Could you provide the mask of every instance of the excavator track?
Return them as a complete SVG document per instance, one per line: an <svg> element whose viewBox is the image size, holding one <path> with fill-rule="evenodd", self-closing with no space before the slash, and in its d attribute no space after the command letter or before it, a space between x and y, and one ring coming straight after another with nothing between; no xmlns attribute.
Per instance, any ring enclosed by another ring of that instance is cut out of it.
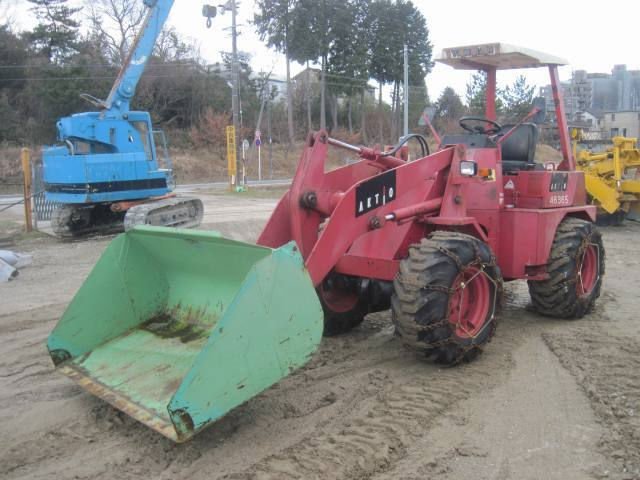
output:
<svg viewBox="0 0 640 480"><path fill-rule="evenodd" d="M147 225L186 228L193 228L199 226L203 217L203 205L200 199L189 197L176 197L142 204L133 207L128 210L124 218L124 228L126 232L139 225Z"/></svg>
<svg viewBox="0 0 640 480"><path fill-rule="evenodd" d="M57 205L53 213L51 219L51 228L56 236L63 239L71 239L93 234L108 234L121 232L123 227L124 212L111 212L108 204L81 205L69 204Z"/></svg>
<svg viewBox="0 0 640 480"><path fill-rule="evenodd" d="M77 205L71 204L60 205L54 210L51 220L51 228L56 236L63 239L71 239L91 235L106 235L129 230L138 225L148 225L187 228L197 227L201 223L203 216L203 205L200 199L189 197L175 197L158 201L154 201L138 205L131 208L126 212L113 212L110 208L110 204Z"/></svg>

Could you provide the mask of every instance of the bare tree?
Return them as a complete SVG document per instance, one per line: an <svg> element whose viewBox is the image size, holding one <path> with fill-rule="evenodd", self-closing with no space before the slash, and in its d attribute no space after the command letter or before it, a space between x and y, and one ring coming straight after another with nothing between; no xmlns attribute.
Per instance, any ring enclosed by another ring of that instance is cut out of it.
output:
<svg viewBox="0 0 640 480"><path fill-rule="evenodd" d="M196 61L200 59L199 46L194 42L189 39L183 38L176 30L173 26L165 25L156 40L153 54L162 62L177 62L189 60Z"/></svg>
<svg viewBox="0 0 640 480"><path fill-rule="evenodd" d="M87 16L95 33L103 39L108 50L108 57L117 65L122 64L133 41L145 17L146 11L143 2L136 0L86 0Z"/></svg>

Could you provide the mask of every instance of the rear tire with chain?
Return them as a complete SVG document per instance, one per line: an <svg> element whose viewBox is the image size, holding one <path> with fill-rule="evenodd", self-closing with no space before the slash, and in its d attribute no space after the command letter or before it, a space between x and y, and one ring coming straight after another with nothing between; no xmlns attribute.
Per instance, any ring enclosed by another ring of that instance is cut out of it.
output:
<svg viewBox="0 0 640 480"><path fill-rule="evenodd" d="M557 318L572 319L581 318L590 311L599 295L605 268L605 253L601 235L597 227L591 222L567 216L558 226L552 246L548 262L549 279L540 281L529 281L528 285L533 307L540 314Z"/></svg>
<svg viewBox="0 0 640 480"><path fill-rule="evenodd" d="M502 299L503 282L501 273L494 256L487 244L474 237L456 232L437 231L410 248L408 257L401 261L399 271L394 282L394 292L392 296L392 317L397 333L408 347L425 354L436 362L450 365L473 360L490 340L494 334Z"/></svg>

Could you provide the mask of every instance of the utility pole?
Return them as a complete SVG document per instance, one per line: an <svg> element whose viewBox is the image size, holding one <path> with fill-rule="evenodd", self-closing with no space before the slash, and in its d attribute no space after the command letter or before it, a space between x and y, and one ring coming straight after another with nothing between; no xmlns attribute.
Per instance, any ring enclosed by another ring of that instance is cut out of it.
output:
<svg viewBox="0 0 640 480"><path fill-rule="evenodd" d="M237 154L241 134L240 129L239 80L238 58L237 45L237 35L236 18L237 14L236 5L236 0L230 0L229 3L231 7L232 23L232 118L236 136L235 141L235 148ZM236 175L236 185L240 184L239 183Z"/></svg>
<svg viewBox="0 0 640 480"><path fill-rule="evenodd" d="M268 101L267 108L267 124L268 146L269 148L268 153L270 173L270 178L273 179L273 156L272 147L273 147L272 143L271 112L271 101Z"/></svg>
<svg viewBox="0 0 640 480"><path fill-rule="evenodd" d="M227 126L227 155L229 163L230 181L230 186L233 189L239 185L236 160L240 144L241 130L241 107L239 99L239 74L237 44L237 4L236 0L228 0L225 4L221 4L216 6L208 5L203 5L202 15L207 18L207 28L211 28L212 24L212 19L216 16L219 8L222 15L228 10L231 10L232 20L231 32L232 36L231 80L232 98L232 113L233 129Z"/></svg>
<svg viewBox="0 0 640 480"><path fill-rule="evenodd" d="M404 122L403 135L406 137L409 133L409 125L408 116L409 104L409 77L408 54L408 45L404 43Z"/></svg>

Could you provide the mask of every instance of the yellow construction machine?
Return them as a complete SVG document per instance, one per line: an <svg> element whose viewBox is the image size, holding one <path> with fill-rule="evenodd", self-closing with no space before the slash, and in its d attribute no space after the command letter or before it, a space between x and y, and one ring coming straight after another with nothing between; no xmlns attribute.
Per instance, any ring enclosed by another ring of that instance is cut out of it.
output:
<svg viewBox="0 0 640 480"><path fill-rule="evenodd" d="M584 171L587 192L592 203L598 206L598 223L608 225L620 225L627 218L640 220L640 150L637 145L637 138L613 137L609 146L603 151L598 152L593 150L579 148L583 143L584 135L581 129L573 129L572 133L574 153L578 169Z"/></svg>

